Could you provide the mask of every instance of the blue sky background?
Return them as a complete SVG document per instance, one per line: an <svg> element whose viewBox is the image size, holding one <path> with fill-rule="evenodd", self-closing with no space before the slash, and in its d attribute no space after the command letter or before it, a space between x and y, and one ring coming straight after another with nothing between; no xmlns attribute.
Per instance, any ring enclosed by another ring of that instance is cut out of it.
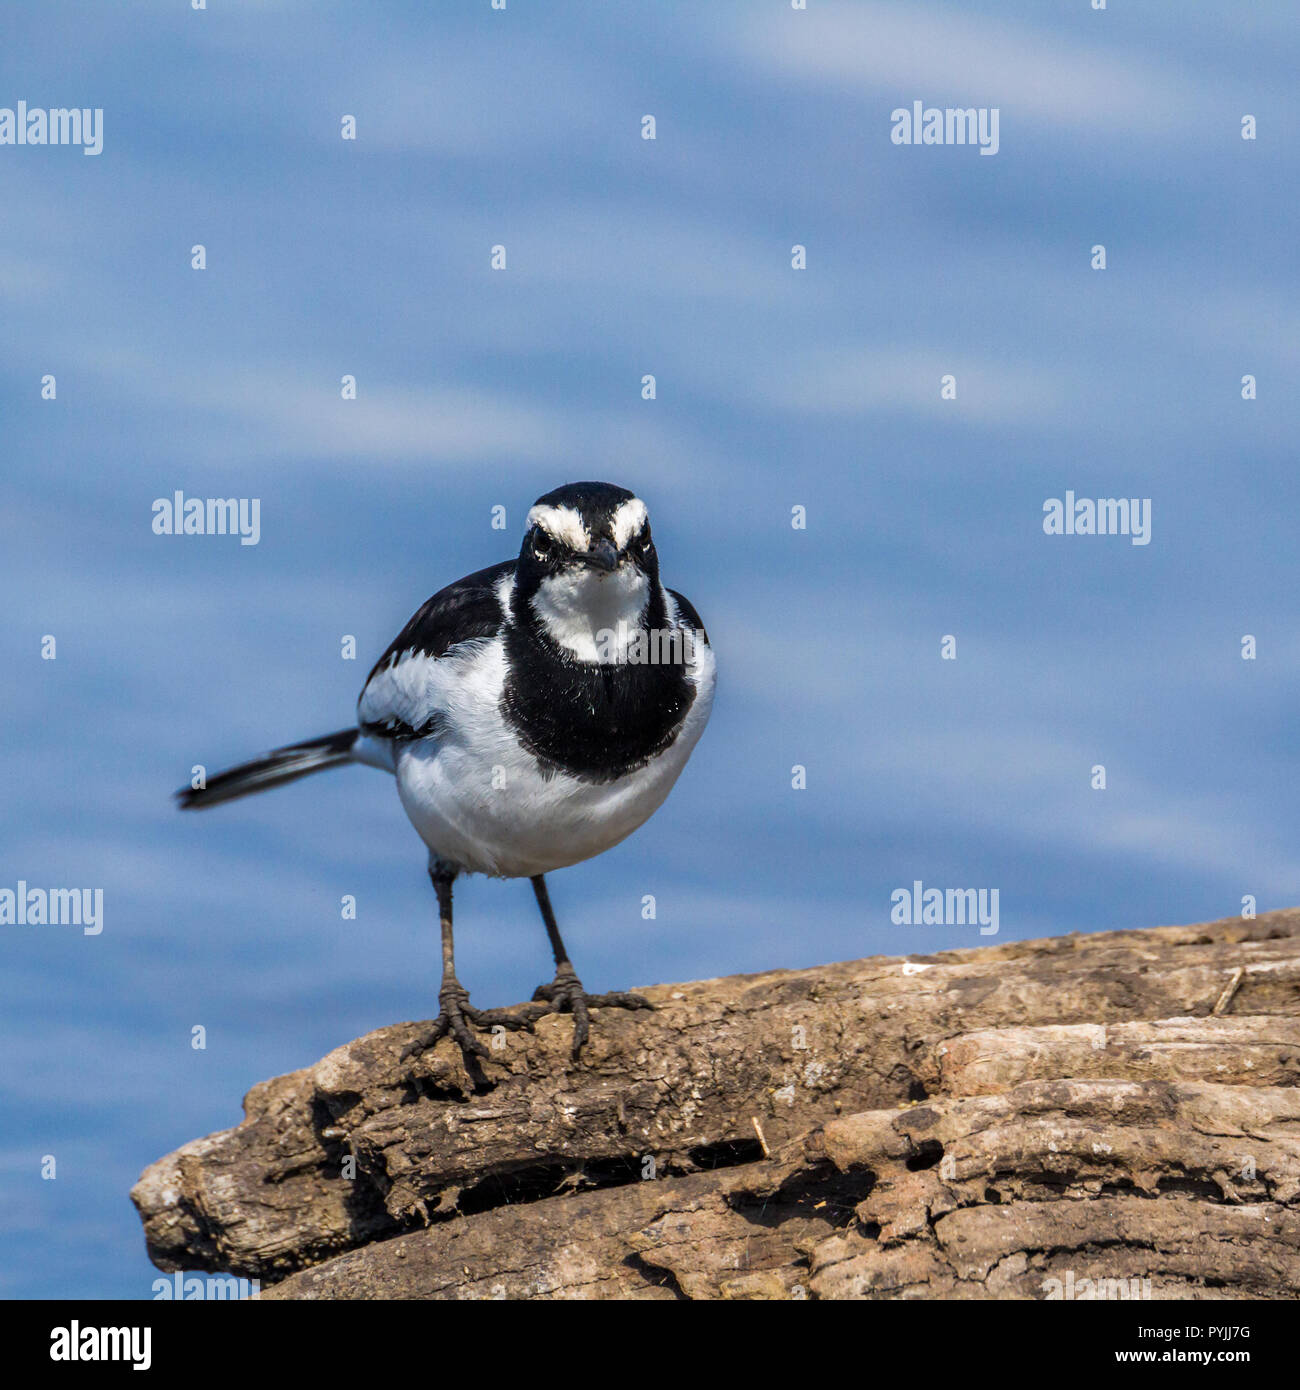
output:
<svg viewBox="0 0 1300 1390"><path fill-rule="evenodd" d="M623 847L551 880L565 936L588 988L600 989L985 942L972 927L895 927L889 893L912 882L1000 889L1001 939L1209 918L1298 902L1295 567L1300 17L1289 3L940 3L726 0L691 3L326 3L6 5L0 104L103 106L105 151L0 147L0 634L6 737L0 749L0 884L103 887L106 929L0 926L0 1295L148 1296L154 1275L127 1192L143 1166L186 1140L236 1122L245 1090L375 1027L435 1011L438 949L423 850L382 774L352 768L193 818L168 800L197 761L211 768L348 723L367 668L423 598L452 579L515 552L531 499L561 482L600 476L648 499L667 581L699 606L720 656L713 723L667 807ZM458 966L481 1006L523 1000L551 971L528 884L470 880L458 892ZM262 498L262 542L154 536L150 503L174 492ZM1153 542L1044 536L1041 504L1064 493L1152 498ZM913 102L1000 108L1001 151L891 145L889 112Z"/></svg>

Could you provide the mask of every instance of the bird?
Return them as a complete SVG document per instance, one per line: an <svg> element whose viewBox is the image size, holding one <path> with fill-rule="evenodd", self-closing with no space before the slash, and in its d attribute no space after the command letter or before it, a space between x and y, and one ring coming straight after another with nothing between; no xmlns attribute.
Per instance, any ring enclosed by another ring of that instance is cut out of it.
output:
<svg viewBox="0 0 1300 1390"><path fill-rule="evenodd" d="M273 750L175 793L182 810L204 809L346 764L363 764L392 774L404 812L428 849L428 872L437 900L443 957L438 1015L403 1049L403 1059L419 1056L447 1036L457 1044L467 1070L481 1078L482 1031L528 1029L549 1012L573 1016L571 1057L576 1063L588 1039L592 1008L648 1009L648 1001L632 992L586 993L560 935L544 876L604 853L638 829L666 800L710 719L717 661L697 609L681 594L663 586L646 503L631 490L602 481L568 483L539 497L528 512L519 556L477 571L440 590L423 604L375 663L359 695L355 726ZM530 879L555 962L555 974L522 1009L473 1008L455 969L452 894L454 880L467 874Z"/></svg>

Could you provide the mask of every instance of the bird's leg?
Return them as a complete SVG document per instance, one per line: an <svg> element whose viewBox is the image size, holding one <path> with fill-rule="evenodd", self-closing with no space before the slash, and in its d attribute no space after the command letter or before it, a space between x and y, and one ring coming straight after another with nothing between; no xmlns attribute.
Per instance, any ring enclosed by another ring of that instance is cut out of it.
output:
<svg viewBox="0 0 1300 1390"><path fill-rule="evenodd" d="M570 960L559 932L543 875L532 876L531 881L550 941L556 965L556 973L552 982L538 987L533 996L535 1001L545 1001L546 1007L535 1010L530 1016L535 1018L549 1012L572 1012L574 1019L572 1057L576 1061L589 1035L589 1009L595 1007L618 1007L630 1009L653 1009L652 1005L638 994L615 992L593 995L585 992Z"/></svg>
<svg viewBox="0 0 1300 1390"><path fill-rule="evenodd" d="M479 1010L470 1006L468 992L460 983L455 972L452 915L452 888L455 872L431 864L429 872L438 899L441 931L443 972L439 996L440 1011L438 1017L402 1050L402 1059L423 1053L444 1036L450 1035L460 1048L467 1069L473 1070L476 1058L488 1058L489 1050L471 1030L471 1025L481 1029L490 1029L498 1025L514 1030L531 1028L531 1019L502 1010Z"/></svg>

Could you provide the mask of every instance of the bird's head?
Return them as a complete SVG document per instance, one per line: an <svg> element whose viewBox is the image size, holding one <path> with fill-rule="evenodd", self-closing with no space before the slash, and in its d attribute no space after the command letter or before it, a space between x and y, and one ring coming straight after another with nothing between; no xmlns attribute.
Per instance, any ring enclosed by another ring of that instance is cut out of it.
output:
<svg viewBox="0 0 1300 1390"><path fill-rule="evenodd" d="M631 629L642 625L648 609L658 596L658 565L645 504L630 491L605 482L570 483L540 497L528 513L527 529L516 568L516 600L527 603L555 643L582 659L591 660L597 633L617 629L620 622Z"/></svg>

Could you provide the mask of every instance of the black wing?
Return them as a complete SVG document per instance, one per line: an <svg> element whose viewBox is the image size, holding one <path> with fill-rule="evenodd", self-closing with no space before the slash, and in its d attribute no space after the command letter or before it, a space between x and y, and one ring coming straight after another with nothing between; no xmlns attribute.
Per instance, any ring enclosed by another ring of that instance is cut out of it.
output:
<svg viewBox="0 0 1300 1390"><path fill-rule="evenodd" d="M682 595L676 591L669 589L668 592L675 601L678 609L679 615L697 631L704 642L708 642L707 632L694 606Z"/></svg>
<svg viewBox="0 0 1300 1390"><path fill-rule="evenodd" d="M422 605L372 668L358 702L359 725L369 734L396 739L420 737L437 731L439 713L426 698L427 664L437 660L459 643L492 637L501 629L503 613L497 587L503 577L512 575L516 561L511 560L476 572L439 591Z"/></svg>

